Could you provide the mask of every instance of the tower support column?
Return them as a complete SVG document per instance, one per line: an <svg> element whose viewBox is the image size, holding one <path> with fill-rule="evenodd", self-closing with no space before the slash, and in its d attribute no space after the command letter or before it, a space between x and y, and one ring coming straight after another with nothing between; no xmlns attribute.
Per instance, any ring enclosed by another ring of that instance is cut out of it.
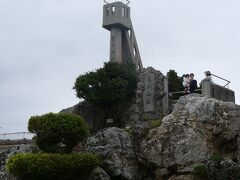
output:
<svg viewBox="0 0 240 180"><path fill-rule="evenodd" d="M111 35L110 40L110 61L121 63L122 61L122 30L120 28L114 27L111 30L110 37Z"/></svg>

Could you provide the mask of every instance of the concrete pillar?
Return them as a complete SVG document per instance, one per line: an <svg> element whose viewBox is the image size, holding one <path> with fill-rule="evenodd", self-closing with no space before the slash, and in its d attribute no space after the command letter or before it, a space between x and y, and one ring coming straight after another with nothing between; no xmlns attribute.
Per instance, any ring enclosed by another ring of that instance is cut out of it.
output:
<svg viewBox="0 0 240 180"><path fill-rule="evenodd" d="M110 61L121 63L122 61L122 30L119 28L118 28L115 27L111 29L110 46Z"/></svg>
<svg viewBox="0 0 240 180"><path fill-rule="evenodd" d="M211 85L211 81L209 79L206 79L202 80L202 94L203 96L212 97Z"/></svg>

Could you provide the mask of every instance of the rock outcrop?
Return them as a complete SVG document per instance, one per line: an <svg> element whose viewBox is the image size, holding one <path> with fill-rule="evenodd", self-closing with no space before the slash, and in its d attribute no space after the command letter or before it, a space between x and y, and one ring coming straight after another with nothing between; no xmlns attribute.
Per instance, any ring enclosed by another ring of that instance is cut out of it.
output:
<svg viewBox="0 0 240 180"><path fill-rule="evenodd" d="M157 128L150 130L146 137L140 143L139 151L137 156L141 162L145 164L145 166L155 169L155 173L160 177L168 176L172 174L190 174L194 173L194 169L202 164L200 163L206 164L211 157L215 154L221 155L226 159L230 159L239 162L240 138L240 119L239 115L240 111L240 106L231 103L219 101L215 99L199 96L201 95L190 95L181 97L171 114L163 118L161 126Z"/></svg>
<svg viewBox="0 0 240 180"><path fill-rule="evenodd" d="M110 128L102 130L95 136L88 139L87 150L97 154L103 159L103 163L102 168L112 177L120 177L124 179L142 179L147 175L154 174L148 179L183 179L190 180L195 178L210 179L218 179L216 174L221 171L223 177L233 179L238 179L240 148L240 115L240 106L233 103L225 102L195 94L181 97L177 103L172 113L162 119L162 124L158 127L149 128L151 123L143 122L137 122L130 133L118 128ZM143 174L139 176L139 169L142 169ZM230 176L231 172L235 172L235 176ZM215 157L221 157L221 160Z"/></svg>
<svg viewBox="0 0 240 180"><path fill-rule="evenodd" d="M131 135L122 129L116 128L108 128L98 132L96 136L88 138L86 151L97 154L102 160L102 168L112 177L116 178L133 180L134 179L140 179L144 176L146 172L138 166L136 155L135 157L133 142Z"/></svg>
<svg viewBox="0 0 240 180"><path fill-rule="evenodd" d="M195 94L181 97L175 106L171 114L167 115L161 120L161 124L150 120L139 120L126 129L122 129L113 127L104 129L100 131L95 135L88 138L84 151L95 153L99 156L102 162L100 166L93 171L91 179L108 180L112 179L135 180L191 180L198 179L223 180L227 179L236 180L240 180L240 106L229 102L225 102ZM1 160L1 168L2 168L7 156L11 155L10 151L0 154Z"/></svg>
<svg viewBox="0 0 240 180"><path fill-rule="evenodd" d="M9 146L5 145L5 146L0 148L0 180L2 180L15 179L9 175L8 174L6 171L6 167L5 167L7 159L11 156L15 154L21 153L25 153L32 152L32 151L37 148L34 145L30 144L23 144L19 145L13 145Z"/></svg>

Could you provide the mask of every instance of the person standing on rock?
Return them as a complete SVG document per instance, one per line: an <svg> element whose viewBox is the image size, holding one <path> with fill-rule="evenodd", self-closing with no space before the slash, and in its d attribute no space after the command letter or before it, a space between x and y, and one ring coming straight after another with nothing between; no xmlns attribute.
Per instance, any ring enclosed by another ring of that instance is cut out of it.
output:
<svg viewBox="0 0 240 180"><path fill-rule="evenodd" d="M203 80L208 80L212 83L213 83L212 76L211 77L211 72L209 71L205 71L205 79Z"/></svg>
<svg viewBox="0 0 240 180"><path fill-rule="evenodd" d="M190 75L190 89L189 87L190 94L195 93L195 91L197 87L197 82L194 78L194 74L192 72Z"/></svg>
<svg viewBox="0 0 240 180"><path fill-rule="evenodd" d="M182 82L184 89L185 94L191 93L190 92L189 90L190 86L190 78L189 74L187 74L183 76L183 82Z"/></svg>

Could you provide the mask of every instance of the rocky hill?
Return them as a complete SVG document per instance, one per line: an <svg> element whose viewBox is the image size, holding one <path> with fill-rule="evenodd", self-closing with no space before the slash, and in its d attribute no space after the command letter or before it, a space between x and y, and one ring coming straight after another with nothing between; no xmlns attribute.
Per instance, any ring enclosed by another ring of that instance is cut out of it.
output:
<svg viewBox="0 0 240 180"><path fill-rule="evenodd" d="M177 180L210 179L215 180L235 180L240 179L240 106L233 103L225 102L195 94L181 97L175 106L171 114L156 122L149 119L135 122L131 127L123 129L112 127L101 130L96 135L89 137L85 146L84 151L92 152L98 154L102 160L101 166L96 169L90 179L95 180L125 179L130 180L166 180L164 179ZM5 151L0 154L3 163L3 158L7 156ZM3 171L3 165L1 162L1 170Z"/></svg>

